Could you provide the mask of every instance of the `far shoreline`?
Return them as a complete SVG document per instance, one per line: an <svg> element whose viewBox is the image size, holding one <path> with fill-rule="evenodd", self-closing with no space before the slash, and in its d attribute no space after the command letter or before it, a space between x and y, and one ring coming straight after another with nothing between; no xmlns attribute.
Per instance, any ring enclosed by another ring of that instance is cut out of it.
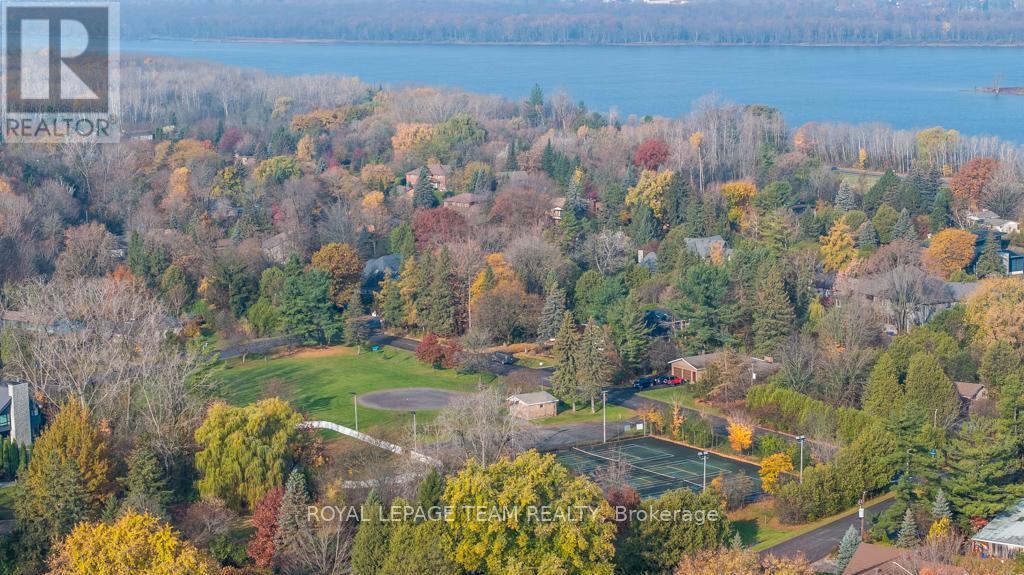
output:
<svg viewBox="0 0 1024 575"><path fill-rule="evenodd" d="M319 38L289 38L267 37L199 37L151 36L144 38L129 38L129 40L142 43L153 41L174 41L204 43L237 44L337 45L454 46L487 46L504 47L513 46L536 47L733 47L768 48L780 47L791 48L993 48L1019 49L1024 48L1024 42L1000 43L808 43L737 43L680 41L676 42L520 42L442 41L402 40L362 40Z"/></svg>

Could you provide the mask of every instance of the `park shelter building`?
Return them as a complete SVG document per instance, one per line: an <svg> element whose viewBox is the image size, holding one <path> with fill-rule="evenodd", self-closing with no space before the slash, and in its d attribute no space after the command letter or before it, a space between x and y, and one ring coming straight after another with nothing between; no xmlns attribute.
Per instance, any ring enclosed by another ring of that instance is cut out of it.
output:
<svg viewBox="0 0 1024 575"><path fill-rule="evenodd" d="M511 396L508 400L510 412L514 417L525 420L532 420L555 416L557 413L558 399L547 392L542 391L531 393L523 393Z"/></svg>
<svg viewBox="0 0 1024 575"><path fill-rule="evenodd" d="M986 557L1009 558L1017 555L1024 551L1024 498L1009 509L993 519L971 538L974 551L981 556Z"/></svg>

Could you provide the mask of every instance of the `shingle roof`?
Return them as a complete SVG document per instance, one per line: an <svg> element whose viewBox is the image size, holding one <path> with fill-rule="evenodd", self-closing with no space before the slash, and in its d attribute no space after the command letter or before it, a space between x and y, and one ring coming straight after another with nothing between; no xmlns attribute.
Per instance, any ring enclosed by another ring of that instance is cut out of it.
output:
<svg viewBox="0 0 1024 575"><path fill-rule="evenodd" d="M988 524L972 537L973 540L995 543L1024 548L1024 498L1013 507L991 520Z"/></svg>
<svg viewBox="0 0 1024 575"><path fill-rule="evenodd" d="M720 243L723 249L723 254L726 258L731 254L733 250L727 247L725 240L719 235L696 238L684 238L684 242L689 250L695 253L702 258L710 258L712 247Z"/></svg>
<svg viewBox="0 0 1024 575"><path fill-rule="evenodd" d="M541 391L542 392L525 393L514 395L509 398L510 401L516 401L525 405L536 405L550 403L559 401L554 396L547 392Z"/></svg>

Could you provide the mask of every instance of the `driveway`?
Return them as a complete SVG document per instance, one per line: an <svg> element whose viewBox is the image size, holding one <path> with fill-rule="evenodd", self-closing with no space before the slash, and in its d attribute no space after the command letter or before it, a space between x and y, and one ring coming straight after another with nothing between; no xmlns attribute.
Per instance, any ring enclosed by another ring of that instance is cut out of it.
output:
<svg viewBox="0 0 1024 575"><path fill-rule="evenodd" d="M851 526L859 530L860 522L856 509L831 523L762 551L763 555L771 554L780 557L795 557L801 554L812 564L824 558L838 546L847 529ZM866 511L866 522L874 515L880 513L895 503L895 499L891 498L868 507Z"/></svg>

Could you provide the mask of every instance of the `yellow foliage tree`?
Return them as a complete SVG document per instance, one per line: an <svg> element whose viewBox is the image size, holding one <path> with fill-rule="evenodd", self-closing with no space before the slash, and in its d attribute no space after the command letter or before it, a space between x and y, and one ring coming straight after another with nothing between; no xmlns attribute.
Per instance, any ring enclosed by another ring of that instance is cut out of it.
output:
<svg viewBox="0 0 1024 575"><path fill-rule="evenodd" d="M171 168L187 167L191 167L198 163L205 162L216 162L218 158L217 152L213 150L211 142L192 139L183 139L173 143L170 149L170 154L167 161Z"/></svg>
<svg viewBox="0 0 1024 575"><path fill-rule="evenodd" d="M753 428L746 424L738 422L730 422L728 426L728 437L729 443L734 451L741 452L751 447L753 440Z"/></svg>
<svg viewBox="0 0 1024 575"><path fill-rule="evenodd" d="M820 252L822 257L823 266L826 270L834 272L842 270L853 261L856 255L855 243L848 225L843 220L837 220L833 225L828 235L821 238Z"/></svg>
<svg viewBox="0 0 1024 575"><path fill-rule="evenodd" d="M664 202L665 194L671 183L673 172L668 171L656 172L645 169L641 174L635 186L629 188L626 198L626 204L630 206L645 205L650 208L659 221L664 220Z"/></svg>
<svg viewBox="0 0 1024 575"><path fill-rule="evenodd" d="M312 136L306 133L298 142L296 146L296 158L302 162L311 162L315 159L316 153L316 146Z"/></svg>
<svg viewBox="0 0 1024 575"><path fill-rule="evenodd" d="M681 434L682 425L684 420L681 407L673 402L671 414L672 419L671 420L670 430L673 437L679 437Z"/></svg>
<svg viewBox="0 0 1024 575"><path fill-rule="evenodd" d="M867 152L865 148L861 147L858 153L858 168L862 170L865 169L868 157Z"/></svg>
<svg viewBox="0 0 1024 575"><path fill-rule="evenodd" d="M729 209L728 214L729 221L739 223L749 208L752 201L757 194L757 188L755 184L748 180L737 180L721 185L721 191L723 195L727 200Z"/></svg>
<svg viewBox="0 0 1024 575"><path fill-rule="evenodd" d="M432 138L435 132L434 126L426 123L401 123L396 126L395 133L391 140L393 149L397 153L404 153L412 151Z"/></svg>
<svg viewBox="0 0 1024 575"><path fill-rule="evenodd" d="M208 575L215 572L192 544L181 539L171 526L148 514L139 514L129 511L112 524L100 523L80 523L58 547L49 562L51 575Z"/></svg>
<svg viewBox="0 0 1024 575"><path fill-rule="evenodd" d="M310 267L326 272L332 277L332 295L339 306L344 305L350 297L352 289L356 287L361 279L363 268L363 263L355 249L348 244L330 243L321 247L312 257Z"/></svg>
<svg viewBox="0 0 1024 575"><path fill-rule="evenodd" d="M388 166L383 164L367 164L360 170L360 179L369 189L383 192L388 189L394 181L394 174Z"/></svg>
<svg viewBox="0 0 1024 575"><path fill-rule="evenodd" d="M1013 277L983 279L976 291L968 297L965 319L968 323L978 328L975 338L975 342L981 350L996 342L1006 342L1018 352L1024 354L1024 281Z"/></svg>
<svg viewBox="0 0 1024 575"><path fill-rule="evenodd" d="M943 517L932 523L927 536L927 540L938 540L946 537L951 533L950 521L950 517Z"/></svg>
<svg viewBox="0 0 1024 575"><path fill-rule="evenodd" d="M791 472L794 470L791 457L788 454L780 452L772 455L766 458L762 461L759 473L764 491L769 494L774 494L779 486L779 480L782 473Z"/></svg>
<svg viewBox="0 0 1024 575"><path fill-rule="evenodd" d="M923 261L927 268L945 278L949 278L954 272L963 270L974 259L976 252L976 236L968 231L952 228L947 228L934 235L929 246L924 250Z"/></svg>
<svg viewBox="0 0 1024 575"><path fill-rule="evenodd" d="M505 260L501 252L487 255L485 267L475 277L470 287L470 304L475 306L481 296L495 288L501 283L519 285L518 279L513 268Z"/></svg>

